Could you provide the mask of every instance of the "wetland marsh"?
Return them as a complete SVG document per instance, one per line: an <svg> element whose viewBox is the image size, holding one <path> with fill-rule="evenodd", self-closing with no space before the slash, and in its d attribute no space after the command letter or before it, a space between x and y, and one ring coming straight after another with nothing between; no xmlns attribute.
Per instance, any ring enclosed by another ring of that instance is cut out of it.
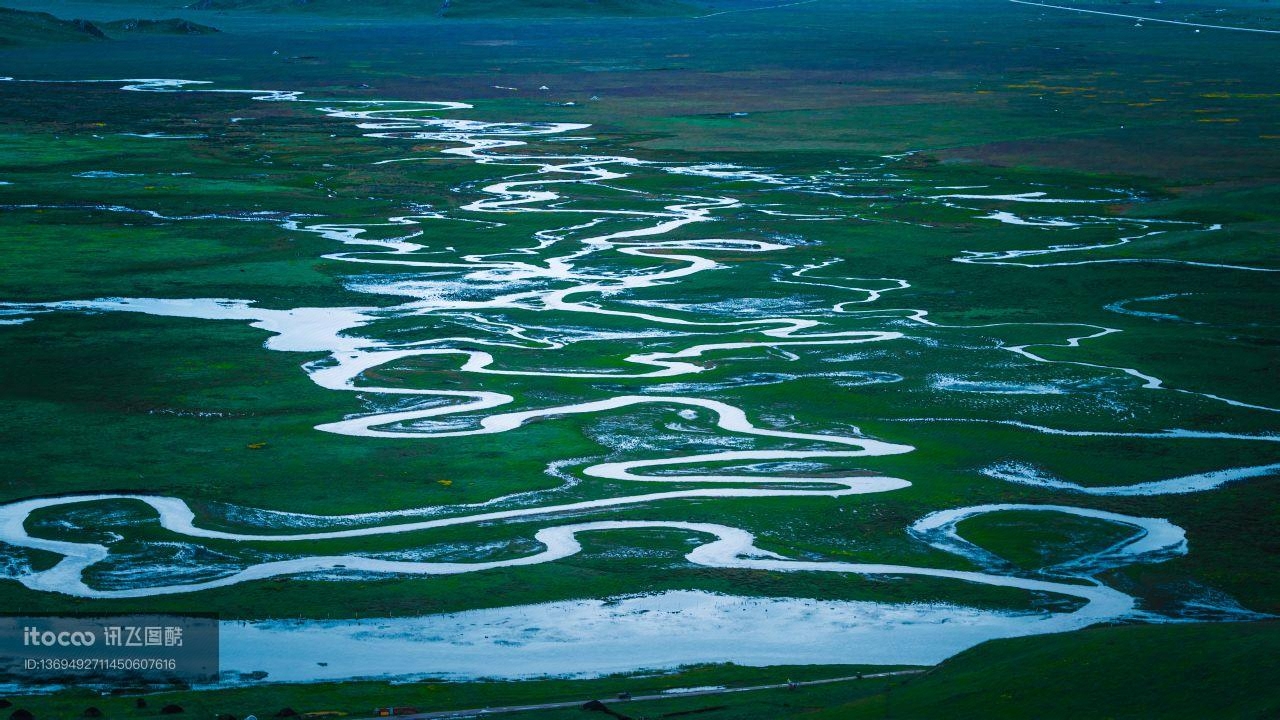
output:
<svg viewBox="0 0 1280 720"><path fill-rule="evenodd" d="M7 437L0 523L0 601L22 611L216 611L222 616L224 685L263 671L268 682L589 677L725 663L748 667L933 665L987 640L1074 631L1099 623L1258 622L1280 609L1274 537L1277 445L1275 187L1268 81L1241 58L1233 132L1252 127L1253 158L1214 160L1207 144L1172 172L1133 173L1134 156L1044 161L1075 142L1119 143L1112 125L1031 142L1041 108L1017 98L1046 80L1006 82L986 130L950 130L903 116L938 79L858 75L908 103L853 102L838 120L823 106L660 115L654 90L633 99L530 89L530 77L413 81L388 74L377 89L315 83L306 66L224 80L40 76L26 50L29 73L0 83L9 102L0 159L8 276L0 286L0 350ZM804 32L840 7L823 3L777 10ZM1145 73L1157 77L1184 60L1169 28ZM864 133L867 113L900 118L900 140L891 146ZM1103 20L1040 15L1083 44ZM1143 137L1163 153L1206 129L1176 126ZM796 102L814 99L834 68L806 66ZM639 43L666 20L616 20ZM787 129L820 148L775 148L769 140ZM503 34L502 24L466 21L460 36ZM717 103L681 88L671 103ZM228 53L246 38L200 39ZM971 63L966 83L991 81ZM561 69L570 88L590 77ZM110 69L134 67L126 48ZM640 78L643 67L600 74ZM1065 122L1089 123L1082 105Z"/></svg>

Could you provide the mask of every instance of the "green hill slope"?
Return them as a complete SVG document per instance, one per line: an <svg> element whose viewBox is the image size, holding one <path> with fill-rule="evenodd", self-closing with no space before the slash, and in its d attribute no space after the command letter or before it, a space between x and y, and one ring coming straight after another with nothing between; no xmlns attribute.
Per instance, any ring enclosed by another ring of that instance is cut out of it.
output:
<svg viewBox="0 0 1280 720"><path fill-rule="evenodd" d="M0 8L0 46L52 43L53 42L90 42L108 39L105 33L93 23L83 20L63 20L47 13Z"/></svg>
<svg viewBox="0 0 1280 720"><path fill-rule="evenodd" d="M202 35L220 32L215 28L178 18L156 20L142 19L129 19L106 22L92 22L80 19L65 20L48 13L0 8L0 47L71 42L92 42L133 35Z"/></svg>
<svg viewBox="0 0 1280 720"><path fill-rule="evenodd" d="M118 20L100 24L102 28L110 35L133 33L180 35L201 35L221 32L216 28L192 22L181 18L171 18L159 20L137 19Z"/></svg>
<svg viewBox="0 0 1280 720"><path fill-rule="evenodd" d="M305 12L319 14L362 16L390 14L408 16L429 15L456 18L507 17L648 16L692 15L703 11L698 5L677 0L367 0L197 0L186 7L196 10L238 10L276 12Z"/></svg>
<svg viewBox="0 0 1280 720"><path fill-rule="evenodd" d="M928 674L908 681L885 693L806 715L809 720L859 720L890 717L899 720L989 720L1035 718L1041 720L1090 718L1131 719L1280 718L1280 621L1244 623L1104 627L1066 634L992 641L952 658Z"/></svg>

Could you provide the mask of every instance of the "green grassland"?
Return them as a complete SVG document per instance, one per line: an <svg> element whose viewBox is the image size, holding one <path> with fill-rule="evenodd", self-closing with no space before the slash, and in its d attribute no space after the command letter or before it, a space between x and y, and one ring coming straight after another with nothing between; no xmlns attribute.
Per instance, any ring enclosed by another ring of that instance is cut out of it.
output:
<svg viewBox="0 0 1280 720"><path fill-rule="evenodd" d="M5 397L13 438L4 489L12 499L41 491L145 490L177 495L215 512L220 503L330 513L481 501L503 493L555 487L542 468L559 457L599 457L630 434L661 433L671 411L618 414L531 424L498 445L483 437L434 442L317 436L312 426L363 409L361 398L316 389L297 367L319 356L263 352L264 333L239 324L114 315L49 316L6 330L4 365L42 368L38 373L6 373ZM403 198L447 209L465 201L447 191L479 178L475 166L445 161L423 172L406 163L371 175L367 163L399 156L403 147L379 147L345 127L318 122L294 108L195 95L175 108L168 96L122 95L111 87L76 89L86 101L49 121L59 93L13 86L12 117L46 119L12 134L0 159L0 197L20 206L37 184L44 208L14 209L3 218L24 241L5 247L5 298L30 301L95 296L209 296L254 298L266 307L367 304L370 297L343 289L351 265L318 259L333 248L327 240L241 219L185 221L85 208L95 205L149 208L171 217L248 211L374 220L407 211ZM870 350L859 371L910 373L907 382L842 390L842 404L826 403L833 386L822 376L718 392L761 413L795 411L808 428L855 423L883 438L911 440L919 452L875 459L867 469L912 479L910 491L843 501L835 516L826 502L812 499L656 505L616 512L611 517L680 517L747 527L780 551L843 559L895 559L964 569L966 561L921 547L901 529L933 509L968 504L1045 501L1053 493L975 478L978 467L1031 454L1044 469L1089 486L1145 481L1220 468L1223 458L1188 442L1045 438L1000 426L925 424L908 428L899 421L920 415L1006 419L1010 401L932 390L927 378L997 361L1006 379L1042 372L1032 363L999 357L998 343L1063 342L1069 331L1016 325L977 333L942 329L921 331L938 349ZM893 307L928 307L936 321L954 324L1039 321L1046 311L1070 306L1072 320L1123 328L1125 332L1077 350L1042 349L1046 356L1141 367L1178 385L1267 401L1276 388L1261 380L1274 366L1265 344L1250 353L1230 352L1231 337L1270 337L1258 317L1272 288L1265 278L1236 277L1212 318L1199 305L1177 310L1208 325L1155 323L1102 310L1107 302L1160 294L1176 271L1195 284L1224 271L1135 266L1030 270L965 265L970 281L956 289L949 259L967 247L1025 243L1024 237L999 227L975 234L967 212L903 202L880 217L933 225L884 228L883 222L820 230L823 245L787 249L786 263L821 260L833 246L847 248L861 275L914 277ZM688 582L713 591L734 586L718 572L687 568L677 577L610 574L613 558L603 556L476 577L343 582L319 596L304 579L208 593L202 602L230 616L261 617L283 611L326 616L338 596L370 613L409 614L533 600L565 599L589 585L611 593L664 589ZM1163 604L1179 583L1215 587L1264 612L1278 608L1266 533L1239 532L1242 523L1270 524L1274 481L1262 478L1202 496L1192 506L1169 498L1074 499L1080 505L1172 520L1191 529L1196 552L1168 564L1124 571ZM758 580L759 593L784 594L800 587L823 597L963 598L979 605L1024 607L1020 594L919 579L899 582ZM1151 394L1136 420L1151 431L1190 422L1253 433L1271 427L1254 413ZM308 544L307 552L505 541L511 554L528 552L528 522L348 543ZM503 390L537 402L644 389L644 380L577 381L533 377L509 379ZM370 382L477 390L485 385L444 358L381 367ZM1110 426L1110 411L1088 398L1041 399L1022 419L1086 429ZM1183 256L1208 260L1268 264L1270 247L1250 237L1248 216L1237 240L1209 248L1189 242ZM1016 521L975 520L984 547L1036 569ZM991 173L972 164L918 162L899 171L912 182L963 186ZM670 341L628 346L572 345L556 357L565 367L622 367L622 356ZM1044 179L1075 188L1119 180L1063 171L1000 169L1001 183ZM514 215L507 226L473 235L470 250L501 249L536 228ZM794 290L768 282L773 264L737 266L733 284L754 276L759 297L786 299ZM1238 464L1273 462L1275 452L1257 442L1213 445ZM1195 212L1170 196L1121 211L1189 219ZM1115 536L1115 527L1087 529L1064 517L1047 520L1060 539ZM83 601L31 596L14 583L3 584L15 606L78 607ZM564 499L589 499L632 491L592 480ZM544 361L537 353L509 351L501 357L504 367L537 369ZM738 292L712 275L699 283L698 296L710 301ZM712 384L736 378L741 365L719 361L697 381ZM195 139L149 140L119 133L162 130L192 133ZM758 353L746 358L754 371L795 371ZM120 608L182 607L186 599L118 602ZM800 536L773 527L777 512L808 530ZM817 371L835 351L810 350L802 362ZM457 328L394 327L377 331L450 334ZM130 175L82 180L76 173L96 168ZM677 177L654 190L677 192L698 182ZM268 549L213 543L221 551L263 552ZM633 293L636 300L662 299L661 288ZM1136 187L1157 198L1164 191L1147 179ZM224 117L241 113L255 120L229 125ZM731 191L752 198L762 191L735 185ZM675 562L687 537L665 552ZM146 119L135 126L120 114L125 110ZM948 348L960 339L981 352ZM757 164L788 159L765 153Z"/></svg>
<svg viewBox="0 0 1280 720"><path fill-rule="evenodd" d="M1274 417L1196 397L1138 390L1132 378L1028 362L1001 347L1067 341L1070 329L1033 324L1068 321L1123 330L1076 348L1037 347L1048 359L1140 368L1174 387L1280 405L1276 284L1269 274L1161 263L1028 268L952 263L963 251L1038 248L1027 229L975 220L977 212L920 200L936 187L981 185L1015 193L1042 186L1067 195L1124 187L1130 198L1094 210L1108 217L1226 224L1215 236L1187 230L1088 257L1163 258L1275 268L1280 262L1280 100L1272 37L1156 26L994 2L827 2L702 18L539 18L544 10L455 1L443 17L404 18L396 5L313 11L271 12L267 31L256 6L218 6L185 15L227 32L193 37L138 33L125 43L65 43L0 50L4 74L32 80L180 76L236 87L301 89L316 97L468 100L467 118L591 122L592 150L672 163L727 162L797 174L867 167L866 192L891 196L876 206L703 178L646 175L624 186L665 195L714 191L799 214L860 207L865 221L805 225L806 244L751 258L716 256L733 271L708 273L681 286L682 302L791 299L796 288L772 282L780 268L838 257L860 277L910 278L911 289L885 294L884 308L925 308L940 325L1027 323L983 330L912 327L913 344L865 350L857 371L902 375L901 382L844 387L817 375L852 348L802 350L795 362L748 350L716 358L695 383L730 383L744 372L812 374L783 383L718 388L703 393L810 432L855 426L917 452L842 465L911 480L909 490L843 499L668 501L608 512L608 519L677 519L747 528L764 548L795 557L973 569L972 563L917 542L902 529L935 509L990 503L1059 503L1168 520L1188 530L1189 555L1112 571L1099 578L1140 598L1143 609L1178 614L1202 596L1225 593L1252 612L1280 613L1279 478L1255 478L1195 496L1090 497L1000 482L979 473L991 464L1031 458L1039 468L1086 486L1129 484L1278 460L1271 443L1044 436L989 421L1014 419L1072 430L1198 428L1244 433L1275 432ZM304 106L231 96L121 93L115 85L0 85L0 268L0 301L27 302L117 296L250 298L267 308L392 305L404 299L357 292L346 285L362 268L323 257L335 243L277 225L289 213L335 222L376 222L423 205L455 215L494 171L460 160L373 166L377 161L438 152L433 142L375 141ZM675 411L661 408L541 421L494 439L370 440L317 433L313 426L370 409L370 398L316 388L298 367L322 355L264 351L267 334L245 324L117 314L49 314L0 331L0 501L80 491L152 492L184 498L214 527L229 505L327 514L479 502L506 493L557 487L544 468L557 458L634 459L628 443L663 437ZM1169 717L1262 717L1277 710L1274 626L1241 624L1112 628L992 643L958 657L922 679L742 695L731 700L669 700L626 714L656 715L724 704L708 718L861 717L1088 717L1142 717L1150 707ZM14 610L212 610L234 618L407 615L678 589L831 599L953 603L1005 609L1047 608L1061 599L938 579L874 579L702 569L681 559L700 538L680 531L644 531L585 537L583 554L552 564L437 578L275 579L187 596L95 602L37 593L0 579L0 606ZM173 696L194 712L259 712L281 706L364 711L380 703L462 708L662 687L645 678L587 683L283 686ZM962 535L1028 574L1120 539L1117 526L1047 513L1007 513L962 522ZM488 560L529 554L540 520L300 546L303 553L428 549ZM645 381L508 377L501 389L532 407L644 390ZM478 254L524 244L547 220L514 215L482 232L448 219L423 227ZM446 356L380 367L371 384L458 389L489 387ZM1093 391L1034 399L936 390L939 375L1015 382L1094 381ZM680 338L568 346L553 359L565 368L618 369L627 353L682 347ZM114 717L135 717L131 699L60 695L22 700L41 717L69 717L94 703ZM717 235L766 239L795 235L795 223L746 211L714 223ZM46 2L59 17L172 17L168 5ZM695 670L672 685L768 682L784 670ZM122 502L127 548L166 538L140 507ZM592 479L558 496L567 501L633 493L636 487ZM384 322L370 333L425 340L460 330ZM277 552L266 544L209 541L209 548L248 560ZM1266 26L1268 7L1243 0L1226 4L1232 20ZM548 358L511 349L498 355L503 367L545 370ZM578 207L616 205L620 195L598 187L574 193ZM1118 314L1108 304L1186 292L1133 306L1183 320ZM890 320L847 319L837 329L902 329ZM53 556L0 547L3 554L43 568ZM672 300L653 287L617 301ZM1106 239L1103 229L1081 228L1072 242ZM62 510L31 519L53 534ZM881 155L914 151L884 174ZM1095 2L1080 6L1127 13L1136 6ZM919 417L961 417L973 423L917 423ZM620 255L607 270L643 265ZM840 675L847 667L787 672ZM512 310L513 322L546 322ZM696 226L671 237L708 236Z"/></svg>

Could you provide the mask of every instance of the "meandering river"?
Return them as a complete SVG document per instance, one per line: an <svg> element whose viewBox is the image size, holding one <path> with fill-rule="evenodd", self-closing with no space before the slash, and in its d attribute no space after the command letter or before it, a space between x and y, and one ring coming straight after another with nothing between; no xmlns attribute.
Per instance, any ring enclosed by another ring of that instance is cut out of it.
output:
<svg viewBox="0 0 1280 720"><path fill-rule="evenodd" d="M45 569L24 568L12 578L32 590L88 598L133 598L199 591L285 575L343 579L390 575L452 575L559 561L580 553L583 534L668 528L699 539L684 559L701 567L890 577L927 576L1068 598L1070 607L1055 611L998 612L937 603L897 604L669 592L606 602L600 598L392 620L224 622L223 667L290 681L376 676L518 677L541 674L590 675L699 662L929 664L987 639L1067 630L1142 615L1133 597L1094 578L1126 563L1159 561L1188 552L1187 535L1169 521L1071 506L1070 496L1186 494L1277 472L1280 464L1249 465L1125 485L1088 487L1015 462L985 468L986 478L1056 490L1065 503L989 504L931 512L902 530L930 547L967 559L980 569L964 571L921 566L802 559L762 550L748 530L706 522L573 519L584 513L679 499L837 497L904 491L911 481L867 472L787 473L789 466L914 453L906 424L898 437L874 437L843 427L804 432L776 427L752 409L684 391L717 360L741 351L790 353L825 347L854 352L904 342L917 330L1000 327L940 325L923 309L885 305L910 279L850 277L839 258L792 267L775 281L821 289L838 298L830 307L804 315L756 312L713 320L683 312L675 305L613 302L639 290L666 288L674 302L685 279L725 269L723 257L785 252L787 242L733 237L689 237L699 226L743 207L742 200L719 194L667 198L658 208L574 206L575 188L598 187L636 175L663 174L762 184L787 192L842 193L820 180L722 164L665 163L609 154L533 152L530 143L587 131L585 124L450 119L471 107L459 102L313 101L294 91L226 90L187 80L123 81L122 91L161 93L236 93L264 102L304 103L328 122L354 123L373 143L430 142L493 173L461 210L473 217L542 214L547 221L528 247L488 254L435 255L417 226L431 215L390 217L377 226L289 217L277 221L283 231L315 234L339 245L327 260L396 270L397 274L355 289L409 300L386 306L262 308L251 298L102 298L2 304L3 323L37 322L44 313L119 312L248 324L269 332L268 351L326 354L300 368L321 389L389 400L385 409L319 423L317 433L444 442L450 438L514 432L528 423L654 407L677 421L699 418L726 437L788 441L793 449L730 449L591 463L579 475L637 488L633 494L557 503L531 492L499 497L472 506L395 508L355 515L303 515L282 507L252 515L265 525L236 531L210 528L181 497L137 493L36 497L0 506L0 542L55 554L61 559ZM120 500L149 506L163 529L189 543L211 540L267 544L295 556L243 565L197 580L140 574L127 586L97 587L85 572L112 557L112 544L50 538L27 527L33 513ZM1117 237L1098 243L1058 243L1035 249L961 252L954 262L1029 268L1118 262L1189 264L1240 272L1273 272L1268 268L1151 257L1090 257L1173 229L1213 233L1221 226L1088 215L1042 216L986 206L1106 203L1124 196L1118 191L1080 198L960 187L936 189L922 199L947 207L971 207L981 221L1045 230L1114 225ZM962 538L957 526L967 518L1011 511L1072 515L1127 528L1125 540L1036 574L1014 572ZM540 550L517 557L475 562L414 561L352 554L298 555L307 541L368 537L516 519L525 519ZM557 352L580 340L606 337L577 331L550 340L500 314L511 309L590 326L592 319L609 319L612 336L638 342L650 335L690 338L680 350L633 352L611 369L557 366ZM1070 322L1048 325L1068 334L1066 341L1000 346L1019 359L1131 380L1140 391L1171 392L1262 413L1277 409L1246 399L1173 387L1142 369L1048 358L1043 347L1073 348L1119 330ZM501 390L505 377L654 381L648 390L565 404L530 405ZM375 384L370 372L404 360L437 356L461 373L492 377L485 391ZM1280 436L1190 429L1147 432L1064 430L1009 420L999 422L1042 434L1275 443ZM489 331L427 341L400 341L376 335L376 325L393 319L428 324L462 315ZM1050 393L1052 387L936 377L939 392ZM831 319L891 319L895 328L833 330ZM542 352L542 370L503 364L503 351ZM760 210L802 222L840 221L839 217ZM895 382L884 373L848 378L848 382ZM406 234L390 238L371 231L400 227ZM410 156L387 162L428 162L434 156ZM922 417L915 422L959 422L960 418Z"/></svg>

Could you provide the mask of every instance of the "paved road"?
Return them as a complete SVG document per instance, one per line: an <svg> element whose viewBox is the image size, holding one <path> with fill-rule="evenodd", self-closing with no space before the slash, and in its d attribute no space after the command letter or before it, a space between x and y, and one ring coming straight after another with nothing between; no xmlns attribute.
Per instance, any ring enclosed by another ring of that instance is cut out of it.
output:
<svg viewBox="0 0 1280 720"><path fill-rule="evenodd" d="M1276 30L1198 23L1162 19L1110 12L1063 6L1025 0L1008 0L1014 3L1074 12L1117 17L1142 21L1194 27L1271 34L1280 34L1280 30Z"/></svg>
<svg viewBox="0 0 1280 720"><path fill-rule="evenodd" d="M398 716L403 720L441 720L479 717L498 714L524 711L575 708L581 707L588 699L574 701L458 710L435 711L404 716ZM712 696L752 691L788 688L787 683L771 684L746 687L710 689L687 692L662 694L638 695L626 701L614 700L607 704L624 706L631 702L705 696ZM919 674L928 671L923 669L913 669L815 680L793 683L797 686L808 686L850 681ZM376 720L374 717L364 720Z"/></svg>
<svg viewBox="0 0 1280 720"><path fill-rule="evenodd" d="M728 14L759 11L782 8L798 5L810 4L818 0L798 0L800 1L762 7L719 11L700 16L697 16L693 19L699 19L718 16Z"/></svg>

